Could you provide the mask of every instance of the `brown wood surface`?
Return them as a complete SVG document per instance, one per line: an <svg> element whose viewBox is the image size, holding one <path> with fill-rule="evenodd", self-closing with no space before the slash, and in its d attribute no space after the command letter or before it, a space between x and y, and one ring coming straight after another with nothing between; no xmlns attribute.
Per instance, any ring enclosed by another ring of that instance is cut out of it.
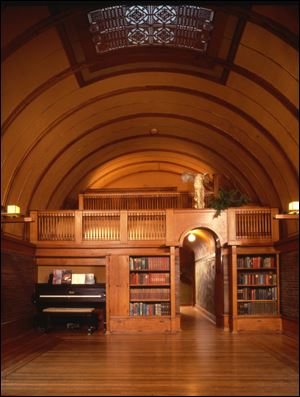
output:
<svg viewBox="0 0 300 397"><path fill-rule="evenodd" d="M109 287L110 293L109 297L110 301L109 303L110 309L110 316L129 316L129 260L128 256L120 255L121 256L113 255L109 257L108 278Z"/></svg>
<svg viewBox="0 0 300 397"><path fill-rule="evenodd" d="M56 331L47 335L30 334L3 347L2 395L19 396L27 395L38 396L70 395L97 396L125 395L144 396L156 395L199 396L247 396L251 395L268 396L299 395L298 356L298 341L294 338L274 333L254 333L232 334L221 330L202 317L195 308L182 307L182 332L177 334L129 335L104 335L100 331L88 336L84 330L69 331L65 330Z"/></svg>

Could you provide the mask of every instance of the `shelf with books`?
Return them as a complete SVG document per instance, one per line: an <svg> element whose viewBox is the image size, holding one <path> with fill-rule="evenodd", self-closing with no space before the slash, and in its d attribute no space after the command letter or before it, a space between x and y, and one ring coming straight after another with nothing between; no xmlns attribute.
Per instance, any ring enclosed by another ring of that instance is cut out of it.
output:
<svg viewBox="0 0 300 397"><path fill-rule="evenodd" d="M278 297L278 266L276 254L255 254L251 255L237 255L237 312L238 316L242 316L271 315L275 316L279 314Z"/></svg>
<svg viewBox="0 0 300 397"><path fill-rule="evenodd" d="M170 260L169 256L136 256L129 258L129 286L130 290L129 303L129 316L170 316L171 312L170 271Z"/></svg>

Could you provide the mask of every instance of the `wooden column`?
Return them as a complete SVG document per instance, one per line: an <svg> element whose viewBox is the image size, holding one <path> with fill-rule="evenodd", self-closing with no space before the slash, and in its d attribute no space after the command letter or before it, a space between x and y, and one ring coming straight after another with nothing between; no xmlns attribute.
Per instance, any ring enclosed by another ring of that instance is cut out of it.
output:
<svg viewBox="0 0 300 397"><path fill-rule="evenodd" d="M232 246L231 249L230 261L229 268L229 273L230 289L229 293L230 299L229 305L230 304L229 322L230 330L231 332L236 333L238 330L237 307L237 250L236 246Z"/></svg>
<svg viewBox="0 0 300 397"><path fill-rule="evenodd" d="M171 284L170 289L171 309L171 332L175 332L177 327L176 326L176 284L175 263L175 247L173 246L171 247L170 248L170 282Z"/></svg>
<svg viewBox="0 0 300 397"><path fill-rule="evenodd" d="M120 213L120 242L126 244L128 243L128 211L125 210L121 210Z"/></svg>
<svg viewBox="0 0 300 397"><path fill-rule="evenodd" d="M84 210L84 205L83 194L79 194L78 197L79 210Z"/></svg>
<svg viewBox="0 0 300 397"><path fill-rule="evenodd" d="M278 214L278 208L272 208L271 211L271 229L272 241L275 242L279 240L280 239L279 232L279 224L278 220L274 219L275 215Z"/></svg>
<svg viewBox="0 0 300 397"><path fill-rule="evenodd" d="M75 242L77 243L81 243L82 241L82 211L80 210L76 210L75 213Z"/></svg>
<svg viewBox="0 0 300 397"><path fill-rule="evenodd" d="M174 244L174 210L172 209L166 209L166 245L170 245Z"/></svg>
<svg viewBox="0 0 300 397"><path fill-rule="evenodd" d="M228 240L228 244L235 244L236 242L236 216L235 209L231 208L227 209L227 226Z"/></svg>
<svg viewBox="0 0 300 397"><path fill-rule="evenodd" d="M30 211L30 217L31 217L33 222L30 223L30 232L29 241L34 244L36 244L38 240L38 212L36 211Z"/></svg>

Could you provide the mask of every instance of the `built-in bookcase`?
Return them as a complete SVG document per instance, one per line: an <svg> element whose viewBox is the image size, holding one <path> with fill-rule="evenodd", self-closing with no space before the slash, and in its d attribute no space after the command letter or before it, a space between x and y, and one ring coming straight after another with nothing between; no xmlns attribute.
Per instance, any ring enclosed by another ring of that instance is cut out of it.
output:
<svg viewBox="0 0 300 397"><path fill-rule="evenodd" d="M252 255L237 255L237 308L238 316L277 316L279 313L279 308L278 263L278 256L275 254L256 254Z"/></svg>
<svg viewBox="0 0 300 397"><path fill-rule="evenodd" d="M129 259L129 283L130 287L129 298L129 312L130 316L170 316L171 312L170 265L170 256L131 256Z"/></svg>

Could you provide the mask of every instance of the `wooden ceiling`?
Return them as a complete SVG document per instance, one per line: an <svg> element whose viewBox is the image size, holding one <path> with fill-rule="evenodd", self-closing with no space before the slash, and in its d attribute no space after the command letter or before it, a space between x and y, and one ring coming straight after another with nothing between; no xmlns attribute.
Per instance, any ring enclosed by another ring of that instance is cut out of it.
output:
<svg viewBox="0 0 300 397"><path fill-rule="evenodd" d="M124 48L101 54L96 54L88 27L87 12L95 9L95 3L85 2L38 2L18 2L2 2L2 187L2 205L17 204L26 212L31 209L57 209L76 197L78 193L90 188L147 186L157 181L157 186L177 186L182 189L180 174L185 171L218 173L251 197L252 202L286 209L289 201L298 200L298 2L271 2L259 4L255 2L201 2L201 6L214 9L214 28L205 54L186 48L162 46ZM101 2L101 7L113 5ZM158 130L157 134L150 133L153 128Z"/></svg>

